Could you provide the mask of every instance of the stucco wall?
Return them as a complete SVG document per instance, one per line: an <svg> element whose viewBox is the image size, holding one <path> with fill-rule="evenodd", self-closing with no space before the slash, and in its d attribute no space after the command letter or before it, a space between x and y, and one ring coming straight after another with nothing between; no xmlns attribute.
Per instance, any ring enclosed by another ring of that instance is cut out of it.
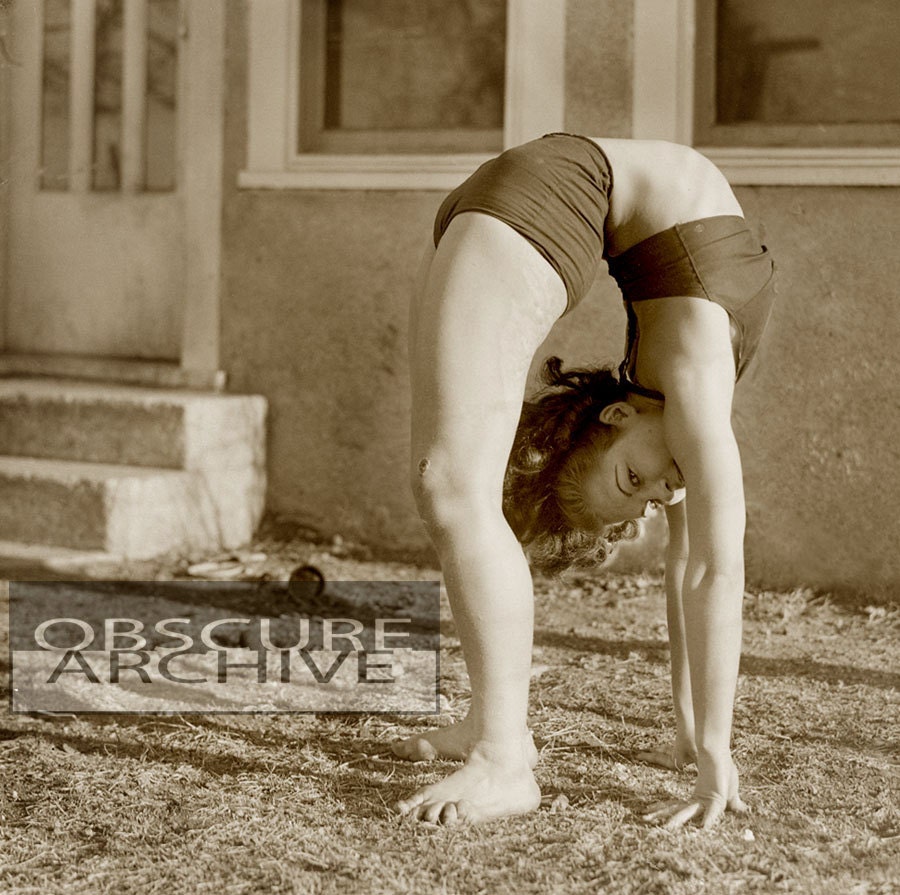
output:
<svg viewBox="0 0 900 895"><path fill-rule="evenodd" d="M895 235L900 231L900 192L891 188L762 188L739 193L748 214L763 220L769 245L777 254L781 280L779 300L763 355L737 407L736 426L743 448L748 494L748 556L751 577L777 584L806 583L826 588L841 587L895 595L900 591L900 520L895 503L900 487L900 321L896 293L900 264Z"/></svg>
<svg viewBox="0 0 900 895"><path fill-rule="evenodd" d="M222 330L223 363L233 390L263 393L270 400L269 508L319 528L382 545L419 547L425 544L407 489L406 309L417 261L441 195L428 192L239 191L234 185L245 154L244 36L241 4L230 4ZM774 252L780 269L781 296L759 361L739 387L735 417L745 464L749 523L747 543L749 579L760 584L889 591L900 587L900 520L891 500L900 490L900 389L897 363L900 329L893 284L900 280L900 256L891 240L900 229L898 193L894 189L762 188L737 191L747 214ZM627 134L630 108L630 29L609 5L569 0L566 127L577 131ZM559 325L544 348L574 362L618 358L623 342L624 317L613 282L602 277L587 300Z"/></svg>

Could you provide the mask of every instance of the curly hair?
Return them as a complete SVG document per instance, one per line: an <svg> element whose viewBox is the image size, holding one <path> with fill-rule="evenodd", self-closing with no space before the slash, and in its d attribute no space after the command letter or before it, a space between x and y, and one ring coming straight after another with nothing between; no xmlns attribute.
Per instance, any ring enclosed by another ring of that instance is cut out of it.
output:
<svg viewBox="0 0 900 895"><path fill-rule="evenodd" d="M615 438L615 429L599 420L599 414L606 405L627 399L627 390L612 367L577 368L564 371L559 357L551 357L545 361L541 376L543 387L532 400L525 402L505 475L503 505L507 521L526 550L532 566L545 573L558 575L570 568L602 563L619 540L635 538L640 530L634 521L602 526L585 510L580 493L579 482L585 445L601 445Z"/></svg>

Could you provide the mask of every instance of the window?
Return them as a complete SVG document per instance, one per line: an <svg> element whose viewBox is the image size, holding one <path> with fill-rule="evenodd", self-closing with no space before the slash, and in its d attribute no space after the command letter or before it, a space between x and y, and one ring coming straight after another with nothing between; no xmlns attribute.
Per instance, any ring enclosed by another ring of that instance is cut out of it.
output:
<svg viewBox="0 0 900 895"><path fill-rule="evenodd" d="M129 4L121 0L99 0L92 4L77 4L67 0L44 0L42 7L43 34L41 68L41 185L45 190L142 191L174 191L176 184L176 143L178 27L180 21L178 0L148 0L143 4Z"/></svg>
<svg viewBox="0 0 900 895"><path fill-rule="evenodd" d="M900 184L900 9L895 0L673 0L635 0L634 136L667 139L695 145L718 164L734 184Z"/></svg>
<svg viewBox="0 0 900 895"><path fill-rule="evenodd" d="M452 188L487 158L506 147L563 127L565 0L256 0L248 6L248 160L238 184L255 188Z"/></svg>
<svg viewBox="0 0 900 895"><path fill-rule="evenodd" d="M300 42L298 148L301 152L367 153L390 152L458 152L501 151L503 139L506 0L480 0L448 3L444 0L305 0L301 7Z"/></svg>
<svg viewBox="0 0 900 895"><path fill-rule="evenodd" d="M820 146L900 145L900 7L895 0L722 0L699 0L697 8L697 56L695 140L703 145Z"/></svg>

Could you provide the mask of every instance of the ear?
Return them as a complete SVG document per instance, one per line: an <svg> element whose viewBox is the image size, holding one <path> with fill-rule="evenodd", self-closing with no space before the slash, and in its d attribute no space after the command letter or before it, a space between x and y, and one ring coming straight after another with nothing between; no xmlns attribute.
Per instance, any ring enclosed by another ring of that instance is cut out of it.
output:
<svg viewBox="0 0 900 895"><path fill-rule="evenodd" d="M608 405L601 410L598 418L602 423L616 427L620 427L637 412L633 406L625 401L619 401Z"/></svg>

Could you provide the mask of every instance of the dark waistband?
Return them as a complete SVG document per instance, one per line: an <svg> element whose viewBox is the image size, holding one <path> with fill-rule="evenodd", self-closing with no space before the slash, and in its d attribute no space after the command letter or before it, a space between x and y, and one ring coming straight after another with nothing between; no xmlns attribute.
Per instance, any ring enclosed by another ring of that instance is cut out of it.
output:
<svg viewBox="0 0 900 895"><path fill-rule="evenodd" d="M721 215L679 223L640 242L620 254L607 259L610 273L616 280L627 299L632 301L675 294L664 290L675 285L667 282L665 276L659 277L667 268L691 259L694 252L719 241L742 234L754 240L746 219L737 215ZM697 276L689 262L680 276ZM700 277L696 277L698 286L702 285Z"/></svg>

